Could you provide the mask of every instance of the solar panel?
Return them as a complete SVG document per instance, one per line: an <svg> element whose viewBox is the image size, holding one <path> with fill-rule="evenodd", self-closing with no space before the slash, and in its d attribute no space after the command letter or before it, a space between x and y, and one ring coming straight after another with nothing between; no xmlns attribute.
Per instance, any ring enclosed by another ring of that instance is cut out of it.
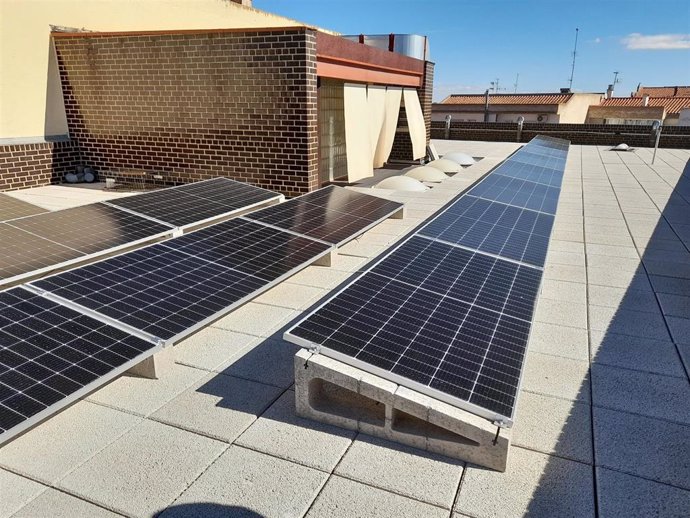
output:
<svg viewBox="0 0 690 518"><path fill-rule="evenodd" d="M554 216L486 200L468 195L457 200L444 211L429 222L417 233L421 235L442 240L447 242L537 266L543 266L554 220Z"/></svg>
<svg viewBox="0 0 690 518"><path fill-rule="evenodd" d="M0 245L2 249L0 256L0 284L7 283L26 275L43 270L84 257L82 253L19 229L6 223L0 223Z"/></svg>
<svg viewBox="0 0 690 518"><path fill-rule="evenodd" d="M490 174L468 192L469 195L520 207L555 215L561 188L550 186L516 178L512 178L496 174Z"/></svg>
<svg viewBox="0 0 690 518"><path fill-rule="evenodd" d="M533 152L535 148L522 148L510 157L508 161L516 161L521 163L533 165L562 171L565 165L565 155L561 156L546 155Z"/></svg>
<svg viewBox="0 0 690 518"><path fill-rule="evenodd" d="M403 204L333 186L329 186L324 188L288 201L247 214L245 218L264 223L340 246L402 208Z"/></svg>
<svg viewBox="0 0 690 518"><path fill-rule="evenodd" d="M0 445L26 428L140 361L158 348L154 343L132 335L35 294L19 286L0 293Z"/></svg>
<svg viewBox="0 0 690 518"><path fill-rule="evenodd" d="M425 257L411 266L412 271L391 278L372 271L363 275L284 335L287 340L305 346L318 346L323 353L433 396L457 405L472 409L488 418L511 420L530 327L528 321L460 299L409 281L417 275L435 277L425 264L430 257ZM483 272L475 265L468 265L454 281L452 277L445 279L458 286L457 294L462 294L462 284L476 287ZM458 248L429 241L431 250L429 255L457 252ZM504 283L503 300L510 299L512 286ZM448 260L449 269L463 267ZM530 287L527 291L536 295L536 288ZM476 296L481 297L484 290L480 288Z"/></svg>
<svg viewBox="0 0 690 518"><path fill-rule="evenodd" d="M0 221L6 221L42 213L47 212L47 210L32 204L5 194L0 194Z"/></svg>
<svg viewBox="0 0 690 518"><path fill-rule="evenodd" d="M257 187L225 178L218 178L150 192L134 196L112 200L106 203L179 227L187 227L199 224L257 206L261 204L282 199L282 195Z"/></svg>
<svg viewBox="0 0 690 518"><path fill-rule="evenodd" d="M57 211L9 222L10 225L35 235L52 241L87 255L126 245L130 246L140 242L171 233L171 227L101 203L88 205Z"/></svg>
<svg viewBox="0 0 690 518"><path fill-rule="evenodd" d="M174 341L206 324L329 252L332 246L240 219L233 219L170 241L154 245L34 282L34 286L162 339Z"/></svg>
<svg viewBox="0 0 690 518"><path fill-rule="evenodd" d="M467 193L460 196L394 250L357 275L352 282L284 334L285 339L314 350L506 425L512 424L533 313L540 287L544 262L560 190L560 181L554 186L500 174L518 171L529 178L543 180L546 168L513 160L518 152L484 178ZM524 146L546 151L543 163L552 163L550 156L567 155L567 142L544 138ZM562 176L562 169L555 169L552 176Z"/></svg>

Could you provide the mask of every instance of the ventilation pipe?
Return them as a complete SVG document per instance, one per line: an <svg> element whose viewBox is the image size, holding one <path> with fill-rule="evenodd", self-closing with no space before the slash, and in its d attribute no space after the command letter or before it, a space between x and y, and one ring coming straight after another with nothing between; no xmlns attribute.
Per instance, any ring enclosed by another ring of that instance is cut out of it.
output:
<svg viewBox="0 0 690 518"><path fill-rule="evenodd" d="M489 122L489 89L486 89L485 94L485 98L484 117L484 122Z"/></svg>
<svg viewBox="0 0 690 518"><path fill-rule="evenodd" d="M649 104L649 96L648 94L644 94L642 98L642 105L643 107L647 107Z"/></svg>
<svg viewBox="0 0 690 518"><path fill-rule="evenodd" d="M606 95L605 98L607 99L611 99L613 96L614 87L613 84L609 84L606 91Z"/></svg>
<svg viewBox="0 0 690 518"><path fill-rule="evenodd" d="M656 120L653 122L652 129L653 133L655 133L655 143L653 155L651 163L654 164L655 158L659 143L662 127L662 123L660 120Z"/></svg>
<svg viewBox="0 0 690 518"><path fill-rule="evenodd" d="M521 142L521 137L523 129L523 125L525 120L524 116L519 116L517 120L517 143Z"/></svg>
<svg viewBox="0 0 690 518"><path fill-rule="evenodd" d="M446 140L450 139L450 135L451 125L452 115L448 113L445 117L445 129L444 136Z"/></svg>

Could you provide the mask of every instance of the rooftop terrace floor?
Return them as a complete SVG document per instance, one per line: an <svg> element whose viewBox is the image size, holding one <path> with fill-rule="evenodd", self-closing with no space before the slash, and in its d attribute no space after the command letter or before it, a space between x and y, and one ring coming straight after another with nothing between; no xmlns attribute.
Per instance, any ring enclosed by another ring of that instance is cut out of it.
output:
<svg viewBox="0 0 690 518"><path fill-rule="evenodd" d="M472 517L547 516L686 516L690 505L690 380L690 150L660 149L653 166L649 148L620 154L596 146L571 146L539 304L537 308L507 470L503 474L294 416L292 360L297 348L281 340L282 329L370 258L377 255L512 152L517 144L437 141L439 153L457 149L486 159L423 194L378 193L408 203L404 220L387 220L342 248L331 267L311 266L178 345L174 369L159 381L123 376L0 449L0 516L150 516L160 513L166 518L186 516Z"/></svg>

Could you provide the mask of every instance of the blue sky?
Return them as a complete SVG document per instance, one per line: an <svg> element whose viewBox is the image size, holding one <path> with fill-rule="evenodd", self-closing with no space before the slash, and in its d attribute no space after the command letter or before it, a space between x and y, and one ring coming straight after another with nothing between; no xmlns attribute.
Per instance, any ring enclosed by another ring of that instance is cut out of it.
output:
<svg viewBox="0 0 690 518"><path fill-rule="evenodd" d="M576 26L580 30L573 90L603 92L612 81L614 71L621 71L615 95L626 96L641 83L647 85L690 85L690 2L686 0L501 0L254 0L254 7L346 34L416 33L430 36L431 59L436 62L434 99L438 101L450 93L481 93L498 77L500 88L513 93L516 76L519 72L518 92L555 91L568 84Z"/></svg>

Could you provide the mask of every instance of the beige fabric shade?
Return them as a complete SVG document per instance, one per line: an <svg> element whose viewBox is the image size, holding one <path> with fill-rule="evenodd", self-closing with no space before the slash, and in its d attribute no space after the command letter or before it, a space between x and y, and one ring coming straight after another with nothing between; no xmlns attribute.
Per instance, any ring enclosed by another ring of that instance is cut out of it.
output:
<svg viewBox="0 0 690 518"><path fill-rule="evenodd" d="M404 102L405 106L409 132L412 144L413 154L413 159L423 158L426 154L426 131L423 114L416 90L407 88L403 90Z"/></svg>
<svg viewBox="0 0 690 518"><path fill-rule="evenodd" d="M371 121L367 99L367 87L363 84L355 84L345 83L344 88L345 136L346 142L348 182L355 182L369 176L373 176L372 148L370 127Z"/></svg>
<svg viewBox="0 0 690 518"><path fill-rule="evenodd" d="M384 118L373 158L373 167L382 167L389 157L391 152L396 132L401 102L402 96L402 88L398 87L387 87L385 94Z"/></svg>
<svg viewBox="0 0 690 518"><path fill-rule="evenodd" d="M385 118L386 102L386 86L381 86L368 85L367 90L367 102L370 121L370 140L371 158L373 167L381 167L376 165L374 158L376 153Z"/></svg>

